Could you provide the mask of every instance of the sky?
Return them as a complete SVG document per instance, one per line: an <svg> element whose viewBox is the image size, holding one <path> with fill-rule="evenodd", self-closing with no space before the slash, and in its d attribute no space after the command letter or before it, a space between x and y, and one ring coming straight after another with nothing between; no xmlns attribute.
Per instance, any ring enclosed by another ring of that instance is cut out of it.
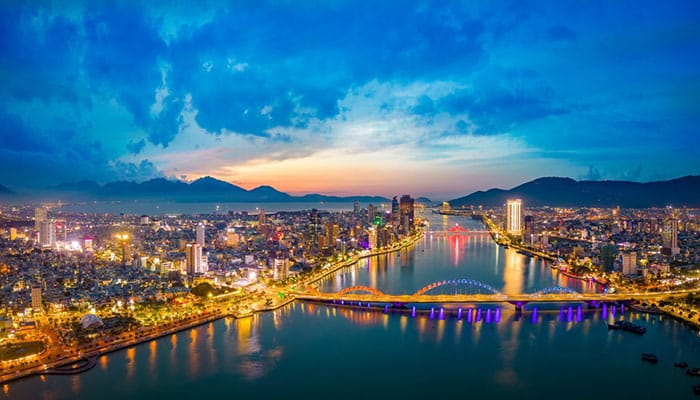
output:
<svg viewBox="0 0 700 400"><path fill-rule="evenodd" d="M13 188L43 188L64 182L133 180L142 181L158 177L190 181L210 175L249 189L265 184L292 194L319 193L334 195L371 194L390 196L405 193L447 199L494 187L509 188L541 176L642 181L662 180L700 173L700 2L694 1L334 1L293 1L107 2L0 2L0 184Z"/></svg>

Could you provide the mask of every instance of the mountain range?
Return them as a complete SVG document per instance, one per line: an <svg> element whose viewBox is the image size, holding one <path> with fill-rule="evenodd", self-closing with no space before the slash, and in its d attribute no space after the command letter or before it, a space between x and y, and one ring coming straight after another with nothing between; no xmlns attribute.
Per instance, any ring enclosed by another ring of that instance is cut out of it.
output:
<svg viewBox="0 0 700 400"><path fill-rule="evenodd" d="M177 202L343 202L354 201L382 203L389 200L379 196L353 196L347 197L329 196L318 194L309 194L302 196L294 196L281 192L270 186L260 186L250 190L207 176L189 183L181 181L158 178L139 183L127 181L112 182L101 185L93 181L83 181L60 184L35 193L15 193L4 187L0 186L0 195L24 198L34 198L72 200L162 200ZM3 194L3 188L8 191Z"/></svg>
<svg viewBox="0 0 700 400"><path fill-rule="evenodd" d="M478 191L466 196L448 201L452 207L479 205L488 207L503 206L508 199L521 198L525 206L608 207L641 208L675 206L700 207L700 176L687 176L671 180L642 183L625 181L577 181L569 178L553 177L539 178L508 190L498 189L491 189L487 191Z"/></svg>

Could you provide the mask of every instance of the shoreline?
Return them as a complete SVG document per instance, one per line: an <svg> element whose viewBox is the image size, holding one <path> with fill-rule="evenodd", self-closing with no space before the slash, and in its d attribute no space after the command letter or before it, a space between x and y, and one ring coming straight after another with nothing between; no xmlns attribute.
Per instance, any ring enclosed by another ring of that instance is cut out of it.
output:
<svg viewBox="0 0 700 400"><path fill-rule="evenodd" d="M99 347L93 347L75 348L70 356L60 358L49 363L39 363L14 372L3 373L0 377L0 384L4 384L21 379L37 375L50 375L49 371L66 365L75 363L85 359L94 357L96 359L107 354L125 349L158 339L228 317L238 319L251 317L257 313L273 311L288 305L297 300L291 293L290 296L279 303L242 313L232 313L214 312L196 320L177 325L162 331L156 331L138 338L126 339ZM412 245L425 236L422 230L406 241L402 241L398 246L362 255L357 255L348 260L342 261L324 271L319 276L311 278L303 284L312 284L341 269L349 266L364 258L395 252ZM78 374L88 370L81 370L74 373ZM136 330L131 332L135 335ZM78 355L74 355L77 350Z"/></svg>

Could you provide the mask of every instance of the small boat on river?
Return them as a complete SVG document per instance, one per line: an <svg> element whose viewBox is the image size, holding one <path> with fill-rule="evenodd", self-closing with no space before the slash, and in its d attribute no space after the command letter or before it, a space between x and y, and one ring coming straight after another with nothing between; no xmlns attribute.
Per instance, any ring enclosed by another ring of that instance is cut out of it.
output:
<svg viewBox="0 0 700 400"><path fill-rule="evenodd" d="M644 327L640 326L624 320L618 320L612 324L608 324L608 329L618 330L622 330L632 332L641 335L645 334L646 330Z"/></svg>

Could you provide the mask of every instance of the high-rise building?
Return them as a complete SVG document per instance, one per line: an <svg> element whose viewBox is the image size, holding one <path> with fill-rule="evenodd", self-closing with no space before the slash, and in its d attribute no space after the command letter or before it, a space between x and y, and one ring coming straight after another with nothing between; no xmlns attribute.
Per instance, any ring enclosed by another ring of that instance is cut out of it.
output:
<svg viewBox="0 0 700 400"><path fill-rule="evenodd" d="M607 243L602 246L600 252L600 260L601 266L604 272L612 272L614 267L616 256L617 258L617 249L614 243Z"/></svg>
<svg viewBox="0 0 700 400"><path fill-rule="evenodd" d="M506 229L507 233L515 235L520 235L522 232L522 201L519 199L512 200L507 200L506 211Z"/></svg>
<svg viewBox="0 0 700 400"><path fill-rule="evenodd" d="M622 271L623 275L633 275L637 274L637 254L633 251L629 251L631 252L626 252L622 254Z"/></svg>
<svg viewBox="0 0 700 400"><path fill-rule="evenodd" d="M54 220L55 230L55 236L57 241L66 241L67 239L67 224L65 220L56 220L55 222Z"/></svg>
<svg viewBox="0 0 700 400"><path fill-rule="evenodd" d="M199 224L196 228L196 238L195 243L201 246L205 246L205 227L203 224Z"/></svg>
<svg viewBox="0 0 700 400"><path fill-rule="evenodd" d="M47 209L42 207L35 209L35 230L38 231L40 230L40 223L47 220Z"/></svg>
<svg viewBox="0 0 700 400"><path fill-rule="evenodd" d="M399 202L396 197L395 195L392 200L391 217L391 224L397 227L400 225L401 221Z"/></svg>
<svg viewBox="0 0 700 400"><path fill-rule="evenodd" d="M404 234L408 234L414 227L414 199L407 195L403 195L400 199L399 208L401 217L400 222L401 230Z"/></svg>
<svg viewBox="0 0 700 400"><path fill-rule="evenodd" d="M43 309L42 300L42 294L41 287L39 286L33 286L31 289L31 299L32 309L35 311L40 311Z"/></svg>
<svg viewBox="0 0 700 400"><path fill-rule="evenodd" d="M45 220L40 222L39 233L39 245L42 247L51 247L55 244L56 240L56 236L55 223L49 220Z"/></svg>
<svg viewBox="0 0 700 400"><path fill-rule="evenodd" d="M17 229L13 227L9 228L10 240L15 240L17 237Z"/></svg>
<svg viewBox="0 0 700 400"><path fill-rule="evenodd" d="M328 245L332 247L334 247L337 239L338 239L339 235L339 225L331 222L326 223L326 236L328 240Z"/></svg>
<svg viewBox="0 0 700 400"><path fill-rule="evenodd" d="M373 226L369 228L368 233L368 247L369 249L373 249L377 247L377 232L376 228Z"/></svg>
<svg viewBox="0 0 700 400"><path fill-rule="evenodd" d="M266 215L263 209L261 209L259 210L258 219L258 223L261 230L263 229L261 228L265 225L266 221Z"/></svg>
<svg viewBox="0 0 700 400"><path fill-rule="evenodd" d="M360 211L360 205L359 201L355 200L353 204L353 213L355 216L359 215Z"/></svg>
<svg viewBox="0 0 700 400"><path fill-rule="evenodd" d="M192 276L196 273L202 273L202 249L201 245L194 243L188 243L185 250L186 254L186 271L188 276Z"/></svg>
<svg viewBox="0 0 700 400"><path fill-rule="evenodd" d="M371 204L369 204L368 207L368 214L367 221L369 224L373 224L375 223L375 219L377 212L377 207Z"/></svg>
<svg viewBox="0 0 700 400"><path fill-rule="evenodd" d="M311 211L309 215L308 233L309 237L309 241L311 248L318 247L319 243L318 239L320 227L320 218L318 210L314 208Z"/></svg>
<svg viewBox="0 0 700 400"><path fill-rule="evenodd" d="M275 258L273 261L273 279L278 280L283 280L288 277L289 267L289 262L287 258Z"/></svg>
<svg viewBox="0 0 700 400"><path fill-rule="evenodd" d="M663 228L662 237L663 245L662 250L662 254L666 255L675 256L680 254L680 249L678 245L678 221L675 217L666 221Z"/></svg>

